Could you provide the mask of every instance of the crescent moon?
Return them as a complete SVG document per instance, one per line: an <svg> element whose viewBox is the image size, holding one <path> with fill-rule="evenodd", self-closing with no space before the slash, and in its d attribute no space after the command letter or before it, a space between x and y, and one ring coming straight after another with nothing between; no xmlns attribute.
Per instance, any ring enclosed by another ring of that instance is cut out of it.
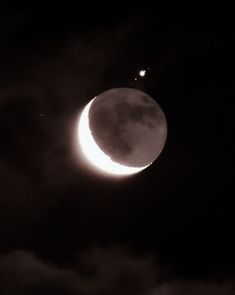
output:
<svg viewBox="0 0 235 295"><path fill-rule="evenodd" d="M112 159L102 151L95 141L92 135L89 124L89 111L92 104L96 97L86 105L81 114L78 125L78 137L80 146L83 153L86 158L92 165L100 170L109 174L116 175L129 175L137 173L148 167L151 163L149 165L141 167L131 167L120 164L116 162L112 161Z"/></svg>

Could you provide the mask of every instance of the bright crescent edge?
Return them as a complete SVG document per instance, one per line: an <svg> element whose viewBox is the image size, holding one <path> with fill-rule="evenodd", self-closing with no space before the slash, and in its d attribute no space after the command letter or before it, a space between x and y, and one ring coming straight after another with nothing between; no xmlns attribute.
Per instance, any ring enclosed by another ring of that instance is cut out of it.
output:
<svg viewBox="0 0 235 295"><path fill-rule="evenodd" d="M151 164L141 167L131 167L119 164L111 160L111 158L102 151L95 141L92 135L89 124L89 112L91 105L96 97L86 105L81 114L78 125L78 134L79 142L81 149L87 160L97 168L102 171L110 174L119 175L129 175L137 173L143 170Z"/></svg>

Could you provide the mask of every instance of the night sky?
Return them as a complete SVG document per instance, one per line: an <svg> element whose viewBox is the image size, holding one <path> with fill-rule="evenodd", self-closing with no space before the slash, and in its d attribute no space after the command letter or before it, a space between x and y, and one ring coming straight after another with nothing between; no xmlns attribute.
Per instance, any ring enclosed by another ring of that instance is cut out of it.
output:
<svg viewBox="0 0 235 295"><path fill-rule="evenodd" d="M234 57L233 44L235 37L231 20L220 17L192 16L173 18L152 7L123 7L113 3L106 10L100 7L78 8L74 5L59 4L44 6L36 1L30 6L0 5L0 12L0 258L0 295L26 294L137 295L229 295L235 293L234 195L231 191L234 112ZM168 136L163 152L152 165L140 173L130 177L118 178L106 177L84 166L75 137L79 114L92 98L106 90L117 87L132 87L147 93L157 101L165 113L168 125ZM140 70L147 70L143 78L138 74Z"/></svg>

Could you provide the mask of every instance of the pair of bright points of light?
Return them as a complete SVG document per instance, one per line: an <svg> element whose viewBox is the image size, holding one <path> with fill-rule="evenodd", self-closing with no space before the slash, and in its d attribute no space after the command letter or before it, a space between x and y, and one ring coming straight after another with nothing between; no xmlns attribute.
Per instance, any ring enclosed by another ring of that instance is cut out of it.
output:
<svg viewBox="0 0 235 295"><path fill-rule="evenodd" d="M82 151L89 162L97 168L102 171L110 174L119 175L129 175L134 174L143 170L149 165L142 167L130 167L122 165L111 160L109 156L104 153L96 143L92 135L89 124L89 111L92 104L95 98L89 102L85 107L81 114L78 126L78 133L79 143L81 147Z"/></svg>
<svg viewBox="0 0 235 295"><path fill-rule="evenodd" d="M146 74L146 70L143 70L139 71L139 76L144 77Z"/></svg>
<svg viewBox="0 0 235 295"><path fill-rule="evenodd" d="M140 70L138 73L141 78L145 77L146 73L146 70ZM135 81L137 81L137 77L135 77Z"/></svg>

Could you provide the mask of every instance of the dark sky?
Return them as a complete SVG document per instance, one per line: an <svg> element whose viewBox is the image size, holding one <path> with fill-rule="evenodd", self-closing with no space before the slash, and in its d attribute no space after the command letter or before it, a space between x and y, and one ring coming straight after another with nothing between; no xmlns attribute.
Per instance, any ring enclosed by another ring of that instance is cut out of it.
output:
<svg viewBox="0 0 235 295"><path fill-rule="evenodd" d="M234 196L230 190L233 146L232 141L234 118L234 32L232 22L221 17L195 16L173 18L169 15L151 7L134 8L111 5L105 10L100 7L78 8L74 5L60 4L45 6L36 1L30 6L1 5L0 12L0 201L0 295L29 294L99 294L200 295L225 295L234 294L235 259L234 250ZM112 179L97 174L83 166L76 149L75 130L80 110L96 95L114 87L133 87L148 93L157 101L164 111L168 124L168 138L163 152L154 164L139 174L125 179ZM145 77L136 79L139 69L148 69Z"/></svg>

